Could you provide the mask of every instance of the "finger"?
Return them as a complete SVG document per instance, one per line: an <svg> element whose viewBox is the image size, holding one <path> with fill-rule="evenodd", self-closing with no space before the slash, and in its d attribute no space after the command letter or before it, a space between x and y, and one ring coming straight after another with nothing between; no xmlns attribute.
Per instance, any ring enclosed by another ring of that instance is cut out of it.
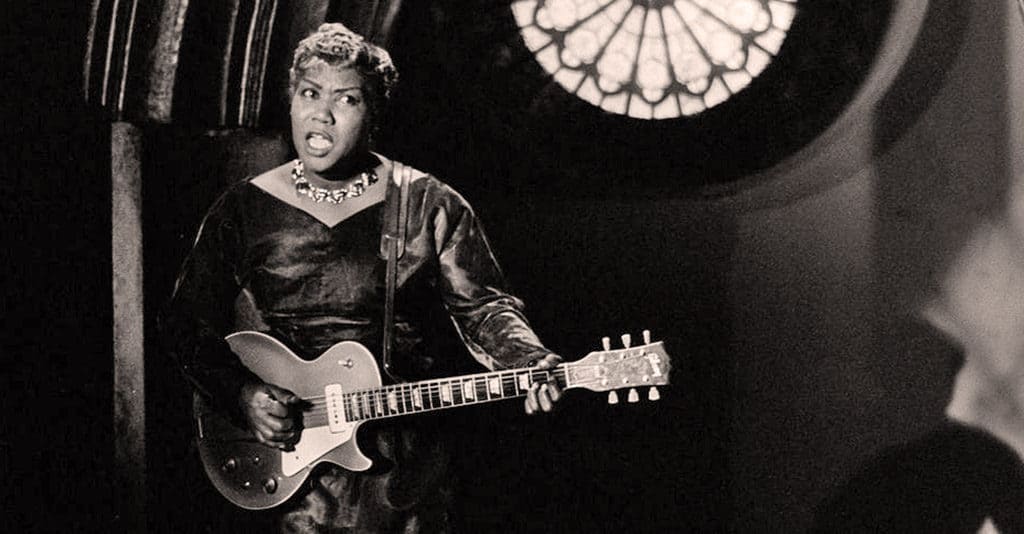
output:
<svg viewBox="0 0 1024 534"><path fill-rule="evenodd" d="M266 427L275 432L290 432L293 428L293 420L290 418L281 418L268 414L258 418L259 422Z"/></svg>
<svg viewBox="0 0 1024 534"><path fill-rule="evenodd" d="M561 390L556 383L551 382L547 384L548 393L551 401L556 402L561 398L562 394Z"/></svg>
<svg viewBox="0 0 1024 534"><path fill-rule="evenodd" d="M263 408L267 414L281 418L285 418L289 416L289 410L287 405L273 398L271 398L263 407Z"/></svg>
<svg viewBox="0 0 1024 534"><path fill-rule="evenodd" d="M281 448L279 444L274 442L270 439L264 435L264 431L260 430L259 428L254 426L252 429L252 433L256 440L260 443L266 446L276 448Z"/></svg>
<svg viewBox="0 0 1024 534"><path fill-rule="evenodd" d="M281 441L290 437L294 434L294 429L290 427L286 428L284 419L256 419L254 426L260 430L265 438L275 441Z"/></svg>
<svg viewBox="0 0 1024 534"><path fill-rule="evenodd" d="M539 407L537 396L537 392L539 385L535 383L529 389L527 393L526 400L526 409L528 414L531 414L537 411Z"/></svg>
<svg viewBox="0 0 1024 534"><path fill-rule="evenodd" d="M544 369L549 369L555 367L562 362L562 358L556 354L550 353L537 363L537 368Z"/></svg>
<svg viewBox="0 0 1024 534"><path fill-rule="evenodd" d="M282 444L293 437L293 433L288 431L278 431L264 423L258 423L255 427L261 436L267 441L275 444Z"/></svg>
<svg viewBox="0 0 1024 534"><path fill-rule="evenodd" d="M254 426L255 433L256 432L259 438L261 438L263 442L274 442L283 441L281 433L275 431L264 424L258 424Z"/></svg>
<svg viewBox="0 0 1024 534"><path fill-rule="evenodd" d="M301 401L299 397L289 390L277 386L271 385L271 395L278 401L283 404L288 405L295 404Z"/></svg>
<svg viewBox="0 0 1024 534"><path fill-rule="evenodd" d="M549 412L553 409L553 404L550 398L549 393L549 389L547 384L543 384L539 389L537 396L540 408L545 412Z"/></svg>
<svg viewBox="0 0 1024 534"><path fill-rule="evenodd" d="M270 419L267 420L274 422L274 429L283 432L290 432L294 430L296 426L294 418L290 417L278 417L269 413Z"/></svg>
<svg viewBox="0 0 1024 534"><path fill-rule="evenodd" d="M255 408L262 408L270 403L270 394L263 388L254 392L248 400L248 406Z"/></svg>

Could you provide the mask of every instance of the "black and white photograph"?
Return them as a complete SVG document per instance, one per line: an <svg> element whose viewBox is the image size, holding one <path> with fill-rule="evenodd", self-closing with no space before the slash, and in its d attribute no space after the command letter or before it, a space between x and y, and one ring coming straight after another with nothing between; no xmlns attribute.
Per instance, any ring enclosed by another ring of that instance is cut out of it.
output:
<svg viewBox="0 0 1024 534"><path fill-rule="evenodd" d="M566 533L889 533L1024 534L1024 0L79 0L5 3L0 20L5 85L0 218L4 234L0 342L0 532L387 534Z"/></svg>

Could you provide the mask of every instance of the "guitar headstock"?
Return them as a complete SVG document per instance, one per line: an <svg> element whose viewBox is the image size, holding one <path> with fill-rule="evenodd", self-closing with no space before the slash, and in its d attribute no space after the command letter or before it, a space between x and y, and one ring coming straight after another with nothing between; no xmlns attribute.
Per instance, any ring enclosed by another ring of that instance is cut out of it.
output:
<svg viewBox="0 0 1024 534"><path fill-rule="evenodd" d="M610 391L609 403L618 403L616 389L652 386L647 395L650 400L658 400L659 394L654 386L668 385L671 366L671 359L665 351L663 342L651 342L649 331L644 331L644 344L633 347L628 334L622 336L623 349L611 350L609 338L602 339L604 350L592 352L580 360L566 364L568 388L579 387L598 392ZM629 402L635 402L639 399L635 389L631 389L628 398Z"/></svg>

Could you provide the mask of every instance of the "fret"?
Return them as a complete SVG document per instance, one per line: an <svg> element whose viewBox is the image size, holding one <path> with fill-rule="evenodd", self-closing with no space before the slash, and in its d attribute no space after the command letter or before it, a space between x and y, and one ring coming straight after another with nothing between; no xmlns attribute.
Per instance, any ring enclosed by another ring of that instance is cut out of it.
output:
<svg viewBox="0 0 1024 534"><path fill-rule="evenodd" d="M346 396L343 401L343 405L345 416L347 421L352 421L355 419L351 404L351 398Z"/></svg>
<svg viewBox="0 0 1024 534"><path fill-rule="evenodd" d="M500 398L503 397L503 392L501 386L499 377L489 377L488 380L488 391L492 398L496 397Z"/></svg>
<svg viewBox="0 0 1024 534"><path fill-rule="evenodd" d="M370 404L368 400L366 392L360 392L358 395L359 400L359 404L361 412L363 418L368 418L372 416L370 409Z"/></svg>
<svg viewBox="0 0 1024 534"><path fill-rule="evenodd" d="M396 414L400 413L398 402L397 393L392 389L387 390L387 402L389 411L389 415L392 414Z"/></svg>
<svg viewBox="0 0 1024 534"><path fill-rule="evenodd" d="M431 394L431 384L428 382L422 382L420 388L420 396L422 400L424 410L429 410L433 409L433 406Z"/></svg>
<svg viewBox="0 0 1024 534"><path fill-rule="evenodd" d="M412 386L407 384L402 385L400 390L401 394L400 394L403 406L404 412L409 413L414 411L413 397L412 394Z"/></svg>
<svg viewBox="0 0 1024 534"><path fill-rule="evenodd" d="M485 401L490 399L486 386L486 379L482 377L474 377L473 381L475 397L479 400Z"/></svg>
<svg viewBox="0 0 1024 534"><path fill-rule="evenodd" d="M462 386L462 378L453 378L451 382L452 384L452 403L456 405L461 406L466 403L466 398L462 395L463 391Z"/></svg>
<svg viewBox="0 0 1024 534"><path fill-rule="evenodd" d="M364 407L364 416L368 419L372 419L375 415L374 411L373 398L372 400L373 392L371 391L363 391L359 394L362 398Z"/></svg>
<svg viewBox="0 0 1024 534"><path fill-rule="evenodd" d="M423 409L423 404L420 387L414 386L411 391L412 397L412 402L415 409Z"/></svg>
<svg viewBox="0 0 1024 534"><path fill-rule="evenodd" d="M531 384L531 380L530 371L524 372L517 372L516 377L519 391L524 393L528 391Z"/></svg>
<svg viewBox="0 0 1024 534"><path fill-rule="evenodd" d="M430 403L431 409L437 409L443 407L443 403L440 396L439 383L437 382L432 382L429 386L428 390L430 397Z"/></svg>
<svg viewBox="0 0 1024 534"><path fill-rule="evenodd" d="M471 401L476 401L474 379L470 377L463 381L462 385L463 397Z"/></svg>
<svg viewBox="0 0 1024 534"><path fill-rule="evenodd" d="M384 409L381 397L381 392L378 388L378 390L374 391L372 395L374 403L375 409L375 415L379 416L384 415Z"/></svg>
<svg viewBox="0 0 1024 534"><path fill-rule="evenodd" d="M503 373L501 379L501 384L503 392L503 397L515 397L518 393L515 380L515 373L513 372L509 374Z"/></svg>
<svg viewBox="0 0 1024 534"><path fill-rule="evenodd" d="M419 396L421 400L423 410L429 410L433 408L430 392L431 384L428 382L421 382L419 386Z"/></svg>
<svg viewBox="0 0 1024 534"><path fill-rule="evenodd" d="M448 403L449 405L453 404L451 384L446 382L440 384L440 390L441 398L442 402Z"/></svg>

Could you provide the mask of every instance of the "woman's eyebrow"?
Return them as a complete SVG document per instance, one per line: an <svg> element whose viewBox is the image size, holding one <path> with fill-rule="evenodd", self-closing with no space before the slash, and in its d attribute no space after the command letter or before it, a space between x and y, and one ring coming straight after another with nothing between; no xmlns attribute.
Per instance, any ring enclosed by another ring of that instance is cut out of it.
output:
<svg viewBox="0 0 1024 534"><path fill-rule="evenodd" d="M362 85L357 85L353 86L348 86L335 89L331 92L336 93L357 90L363 93L364 89ZM325 90L322 85L306 77L302 77L301 81L306 83L312 86L316 89L321 91Z"/></svg>
<svg viewBox="0 0 1024 534"><path fill-rule="evenodd" d="M317 89L322 89L321 85L306 77L301 77L301 81L313 86Z"/></svg>

